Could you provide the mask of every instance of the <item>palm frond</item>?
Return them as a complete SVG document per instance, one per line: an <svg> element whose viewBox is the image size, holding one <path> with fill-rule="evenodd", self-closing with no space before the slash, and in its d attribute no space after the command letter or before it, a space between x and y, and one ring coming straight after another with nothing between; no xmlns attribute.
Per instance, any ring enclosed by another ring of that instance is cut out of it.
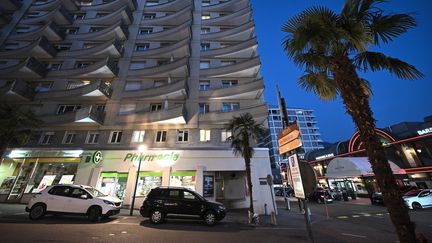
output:
<svg viewBox="0 0 432 243"><path fill-rule="evenodd" d="M417 25L415 19L411 15L407 14L398 14L384 15L380 13L373 16L370 23L370 27L373 39L373 43L376 45L380 45L380 42L387 43L391 42L395 38L399 37L402 34L406 32L411 28L415 27Z"/></svg>
<svg viewBox="0 0 432 243"><path fill-rule="evenodd" d="M382 53L376 52L363 52L355 56L353 61L357 68L362 69L365 71L369 70L374 71L384 70L385 69L396 76L401 79L418 79L423 77L424 75L412 65L405 62L399 59L387 56Z"/></svg>
<svg viewBox="0 0 432 243"><path fill-rule="evenodd" d="M329 75L325 72L308 72L308 73L299 78L299 86L309 92L312 91L323 100L331 100L335 99L338 93L337 88L333 79L329 77Z"/></svg>

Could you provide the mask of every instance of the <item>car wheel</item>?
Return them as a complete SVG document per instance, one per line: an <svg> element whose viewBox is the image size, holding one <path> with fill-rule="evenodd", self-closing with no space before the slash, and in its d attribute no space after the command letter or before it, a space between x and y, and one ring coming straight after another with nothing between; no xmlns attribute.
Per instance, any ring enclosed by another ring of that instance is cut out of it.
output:
<svg viewBox="0 0 432 243"><path fill-rule="evenodd" d="M95 222L99 220L101 216L102 213L100 208L96 207L91 207L88 211L88 215L87 213L88 218L91 222Z"/></svg>
<svg viewBox="0 0 432 243"><path fill-rule="evenodd" d="M40 219L44 217L46 212L46 207L44 205L40 204L39 204L32 207L29 213L29 218L33 220L35 220Z"/></svg>
<svg viewBox="0 0 432 243"><path fill-rule="evenodd" d="M421 204L417 202L413 202L412 204L412 208L415 210L417 210L422 209L422 205Z"/></svg>
<svg viewBox="0 0 432 243"><path fill-rule="evenodd" d="M162 211L158 210L153 210L151 213L149 218L152 223L155 224L159 224L163 222L165 217L164 213Z"/></svg>
<svg viewBox="0 0 432 243"><path fill-rule="evenodd" d="M206 225L211 226L215 224L216 222L216 216L214 212L213 211L209 211L205 213L204 217L204 221Z"/></svg>

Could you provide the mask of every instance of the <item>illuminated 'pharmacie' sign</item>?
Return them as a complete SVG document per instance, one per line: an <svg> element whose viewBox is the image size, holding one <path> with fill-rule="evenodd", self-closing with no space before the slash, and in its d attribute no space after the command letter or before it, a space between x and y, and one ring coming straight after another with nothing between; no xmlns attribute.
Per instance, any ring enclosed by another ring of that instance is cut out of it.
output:
<svg viewBox="0 0 432 243"><path fill-rule="evenodd" d="M127 153L125 156L123 161L127 161L128 160L132 162L137 161L141 159L142 162L149 161L149 162L154 161L156 162L161 161L172 161L176 162L179 159L180 155L179 153L171 152L172 153L156 154L151 154L151 155L143 153L144 154L134 153Z"/></svg>
<svg viewBox="0 0 432 243"><path fill-rule="evenodd" d="M427 134L432 133L432 127L428 128L422 130L418 130L417 132L419 135L423 135Z"/></svg>

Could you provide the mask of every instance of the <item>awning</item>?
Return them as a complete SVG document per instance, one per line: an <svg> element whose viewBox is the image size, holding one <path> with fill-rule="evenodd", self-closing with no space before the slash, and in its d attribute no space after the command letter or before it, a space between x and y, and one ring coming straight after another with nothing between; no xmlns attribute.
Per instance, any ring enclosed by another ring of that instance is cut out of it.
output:
<svg viewBox="0 0 432 243"><path fill-rule="evenodd" d="M371 165L367 157L338 157L340 158L335 158L329 162L327 169L327 173L324 175L328 178L343 178L347 177L368 176L373 176L374 174L372 170ZM388 161L393 172L393 174L406 174L406 172L395 164L394 162Z"/></svg>

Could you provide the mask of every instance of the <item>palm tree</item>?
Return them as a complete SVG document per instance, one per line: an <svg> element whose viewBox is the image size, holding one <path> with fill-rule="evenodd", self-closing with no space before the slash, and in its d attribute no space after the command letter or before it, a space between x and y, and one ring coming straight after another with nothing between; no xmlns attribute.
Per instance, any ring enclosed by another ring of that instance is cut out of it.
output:
<svg viewBox="0 0 432 243"><path fill-rule="evenodd" d="M231 146L235 155L239 155L243 157L245 162L247 180L249 196L250 197L249 216L248 214L249 223L252 223L254 213L252 188L251 171L251 159L254 153L253 145L264 135L266 130L262 124L257 124L250 113L244 113L237 117L235 115L231 120L228 125L228 129L233 134L227 139L231 142Z"/></svg>
<svg viewBox="0 0 432 243"><path fill-rule="evenodd" d="M386 14L378 5L386 1L378 0L347 0L339 14L325 7L312 7L291 18L281 28L287 35L283 41L284 48L290 58L300 67L305 69L305 75L299 78L299 85L307 91L312 91L324 100L336 99L337 94L341 96L347 112L352 118L358 129L366 151L390 214L391 219L395 227L401 242L415 242L415 226L410 220L409 215L385 155L384 150L375 131L375 121L369 103L371 92L368 81L360 77L356 71L372 71L387 70L392 74L402 79L415 79L423 77L422 73L413 66L403 61L378 52L369 51L370 47L389 43L411 28L416 26L416 22L410 14Z"/></svg>
<svg viewBox="0 0 432 243"><path fill-rule="evenodd" d="M37 119L32 111L28 106L7 104L0 104L0 158L2 157L5 150L10 147L18 147L24 145L28 140L32 134L32 129L39 127L41 121Z"/></svg>

